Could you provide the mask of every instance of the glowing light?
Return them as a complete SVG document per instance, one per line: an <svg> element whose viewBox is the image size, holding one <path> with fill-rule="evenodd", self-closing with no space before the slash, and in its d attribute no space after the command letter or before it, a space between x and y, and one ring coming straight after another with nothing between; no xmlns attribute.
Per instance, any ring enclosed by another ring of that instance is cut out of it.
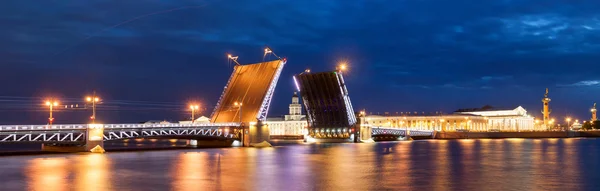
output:
<svg viewBox="0 0 600 191"><path fill-rule="evenodd" d="M345 62L341 62L343 63L340 63L339 68L339 70L344 71L347 69L347 64Z"/></svg>
<svg viewBox="0 0 600 191"><path fill-rule="evenodd" d="M298 92L300 92L300 89L297 81L295 76L293 76L293 79Z"/></svg>

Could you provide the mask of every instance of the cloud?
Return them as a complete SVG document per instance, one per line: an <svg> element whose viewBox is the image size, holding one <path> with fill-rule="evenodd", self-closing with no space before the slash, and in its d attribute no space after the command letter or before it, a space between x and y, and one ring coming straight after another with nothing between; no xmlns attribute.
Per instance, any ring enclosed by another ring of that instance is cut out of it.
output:
<svg viewBox="0 0 600 191"><path fill-rule="evenodd" d="M568 87L600 87L600 80L583 80L585 81L580 81L572 84L560 85L557 86Z"/></svg>
<svg viewBox="0 0 600 191"><path fill-rule="evenodd" d="M481 77L481 80L484 81L501 80L513 79L512 78L512 76L485 76Z"/></svg>

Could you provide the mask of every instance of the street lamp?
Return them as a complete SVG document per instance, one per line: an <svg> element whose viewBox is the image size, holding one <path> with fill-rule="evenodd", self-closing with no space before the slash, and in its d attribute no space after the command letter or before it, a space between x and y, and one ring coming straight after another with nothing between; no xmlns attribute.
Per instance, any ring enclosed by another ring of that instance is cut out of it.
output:
<svg viewBox="0 0 600 191"><path fill-rule="evenodd" d="M345 71L347 69L347 65L346 62L342 62L338 65L337 69L340 71Z"/></svg>
<svg viewBox="0 0 600 191"><path fill-rule="evenodd" d="M94 90L93 96L85 98L87 102L91 102L92 104L92 112L93 112L91 117L90 117L92 121L92 123L95 123L96 115L96 104L100 101L99 97L97 97L95 92Z"/></svg>
<svg viewBox="0 0 600 191"><path fill-rule="evenodd" d="M568 124L567 127L567 131L570 127L570 124L571 118L569 117L567 117L566 120Z"/></svg>
<svg viewBox="0 0 600 191"><path fill-rule="evenodd" d="M52 125L54 119L52 113L53 115L53 108L54 106L58 106L59 103L55 100L49 100L45 102L45 105L49 106L49 124Z"/></svg>
<svg viewBox="0 0 600 191"><path fill-rule="evenodd" d="M199 109L199 105L190 105L191 113L191 123L193 124L195 120L195 111Z"/></svg>
<svg viewBox="0 0 600 191"><path fill-rule="evenodd" d="M227 55L228 59L232 61L238 65L242 65L237 61L239 57L240 56L233 56L230 54Z"/></svg>

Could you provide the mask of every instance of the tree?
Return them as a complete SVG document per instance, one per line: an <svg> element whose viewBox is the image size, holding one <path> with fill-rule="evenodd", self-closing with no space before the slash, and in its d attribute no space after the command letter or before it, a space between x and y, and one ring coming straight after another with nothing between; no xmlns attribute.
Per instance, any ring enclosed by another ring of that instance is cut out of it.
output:
<svg viewBox="0 0 600 191"><path fill-rule="evenodd" d="M581 128L585 130L589 130L592 129L592 124L588 121L587 121L584 123L583 124Z"/></svg>
<svg viewBox="0 0 600 191"><path fill-rule="evenodd" d="M596 120L598 121L593 121L592 126L593 129L600 129L600 120Z"/></svg>

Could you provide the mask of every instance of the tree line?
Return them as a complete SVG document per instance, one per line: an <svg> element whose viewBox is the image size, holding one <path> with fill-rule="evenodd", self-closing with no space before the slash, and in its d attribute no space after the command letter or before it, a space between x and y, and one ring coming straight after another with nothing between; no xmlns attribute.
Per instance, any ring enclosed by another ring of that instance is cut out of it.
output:
<svg viewBox="0 0 600 191"><path fill-rule="evenodd" d="M591 129L600 129L600 120L596 120L598 121L587 121L582 125L582 129L590 130Z"/></svg>

